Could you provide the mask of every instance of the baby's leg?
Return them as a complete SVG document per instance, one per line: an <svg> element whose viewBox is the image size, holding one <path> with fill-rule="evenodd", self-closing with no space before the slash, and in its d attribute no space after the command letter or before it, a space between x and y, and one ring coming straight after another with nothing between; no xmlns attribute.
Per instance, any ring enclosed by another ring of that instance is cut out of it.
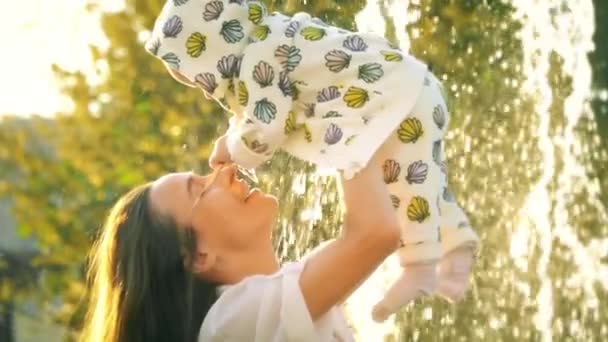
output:
<svg viewBox="0 0 608 342"><path fill-rule="evenodd" d="M446 185L439 201L441 216L440 232L442 247L444 253L439 266L439 284L436 293L450 301L457 301L463 298L468 288L470 275L472 271L474 261L474 257L478 244L478 240L477 236L470 226L468 218L462 209L456 202Z"/></svg>
<svg viewBox="0 0 608 342"><path fill-rule="evenodd" d="M401 307L420 297L434 292L438 283L436 265L441 256L441 245L439 241L440 216L438 202L443 174L440 165L434 156L443 136L443 130L433 120L433 101L436 94L426 89L416 105L413 112L400 126L396 133L389 138L382 151L386 156L382 165L385 179L390 192L401 223L403 246L397 251L404 271L387 292L384 297L373 309L372 315L375 321L382 321Z"/></svg>
<svg viewBox="0 0 608 342"><path fill-rule="evenodd" d="M439 266L439 285L436 292L450 301L457 301L463 297L468 287L469 279L474 260L474 255L478 245L478 237L471 227L468 218L453 196L448 187L447 166L443 145L439 142L433 152L433 158L440 167L442 174L438 204L440 211L440 233L442 248L444 254ZM444 127L448 125L449 119L449 113L446 106L440 82L433 76L429 74L429 87L440 90L442 96L436 97L437 101L433 113L434 117L444 117Z"/></svg>

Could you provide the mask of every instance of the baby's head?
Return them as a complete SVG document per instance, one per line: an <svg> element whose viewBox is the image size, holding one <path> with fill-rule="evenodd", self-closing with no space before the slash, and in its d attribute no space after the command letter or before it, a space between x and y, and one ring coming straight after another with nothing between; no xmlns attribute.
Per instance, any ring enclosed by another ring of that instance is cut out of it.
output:
<svg viewBox="0 0 608 342"><path fill-rule="evenodd" d="M266 14L264 6L256 2L247 3L243 0L168 0L156 22L150 38L145 45L147 51L163 61L172 76L181 83L193 87L199 87L209 96L219 99L224 97L231 80L239 74L243 50L248 43L248 38L255 25Z"/></svg>

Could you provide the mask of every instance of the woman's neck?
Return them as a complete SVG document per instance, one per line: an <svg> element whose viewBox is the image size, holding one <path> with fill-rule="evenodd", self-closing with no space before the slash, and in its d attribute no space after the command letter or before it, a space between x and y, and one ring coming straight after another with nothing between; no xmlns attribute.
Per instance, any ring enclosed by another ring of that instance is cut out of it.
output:
<svg viewBox="0 0 608 342"><path fill-rule="evenodd" d="M264 248L253 250L245 251L241 253L233 255L229 258L221 260L214 272L213 278L219 279L221 283L228 285L237 283L247 277L257 275L270 275L279 271L280 265L277 257L271 245Z"/></svg>

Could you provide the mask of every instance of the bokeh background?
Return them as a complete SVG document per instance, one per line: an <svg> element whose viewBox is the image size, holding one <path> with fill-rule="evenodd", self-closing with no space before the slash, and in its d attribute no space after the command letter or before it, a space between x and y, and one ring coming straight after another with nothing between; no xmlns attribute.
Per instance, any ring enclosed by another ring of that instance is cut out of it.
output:
<svg viewBox="0 0 608 342"><path fill-rule="evenodd" d="M429 64L448 86L452 116L447 142L451 185L483 241L472 289L464 301L454 306L434 297L420 300L404 309L393 321L380 325L370 323L369 306L397 268L390 260L354 297L348 311L360 341L608 341L608 38L608 0L264 0L269 9L290 13L307 11L337 26L381 33ZM129 188L174 170L207 171L206 162L213 140L227 127L227 116L195 90L181 86L167 75L162 65L142 49L164 0L25 0L8 2L0 14L0 278L0 342L68 341L77 339L86 303L85 263L87 252L113 202ZM277 223L275 241L283 261L295 259L340 230L340 216L333 178L313 173L315 168L281 153L259 170L262 188L279 196L283 213Z"/></svg>

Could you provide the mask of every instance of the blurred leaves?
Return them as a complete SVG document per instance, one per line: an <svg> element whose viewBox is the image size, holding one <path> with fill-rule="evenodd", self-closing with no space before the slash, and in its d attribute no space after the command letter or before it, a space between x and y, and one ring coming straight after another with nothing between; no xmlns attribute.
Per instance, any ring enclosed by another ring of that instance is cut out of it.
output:
<svg viewBox="0 0 608 342"><path fill-rule="evenodd" d="M119 196L134 186L152 180L168 172L188 170L207 172L206 160L214 139L227 127L227 116L213 103L206 101L199 91L182 86L169 77L162 65L143 50L143 42L162 6L163 0L126 0L126 11L103 14L101 24L109 42L109 48L90 47L102 83L91 83L83 73L54 69L65 93L73 99L73 110L50 119L4 117L0 122L0 196L11 204L20 235L35 242L38 252L9 259L0 254L0 299L25 295L45 301L59 297L64 305L54 312L58 321L78 331L83 318L83 266L89 248L109 209ZM536 134L539 118L534 112L533 98L521 94L521 83L528 77L520 70L524 53L517 34L522 25L513 18L513 8L508 1L491 0L479 1L423 0L410 2L408 17L416 18L407 28L396 27L384 3L381 7L390 40L396 38L395 29L409 31L412 53L425 61L444 82L452 113L447 140L451 185L484 242L473 291L463 303L453 306L437 299L425 299L400 313L399 340L536 340L540 338L531 317L538 309L521 288L537 293L540 285L535 268L540 254L537 246L532 246L526 270L518 267L509 256L509 242L517 224L514 220L535 181L543 170ZM262 189L277 195L282 206L274 238L282 260L293 260L340 231L340 211L334 179L313 174L314 167L281 153L259 170ZM555 336L569 336L572 323L582 324L583 336L590 338L595 330L606 329L606 308L591 316L582 303L585 295L580 290L562 291L564 283L577 272L567 253L553 256L555 284ZM361 0L267 0L270 9L292 14L304 10L334 25L356 30L354 17L367 3ZM549 76L554 92L552 132L560 132L564 125L564 100L572 91L569 78L561 73L562 61L553 55ZM586 208L588 215L572 212L582 220L574 223L587 239L604 235L599 212ZM430 307L433 320L422 319L422 312ZM591 129L581 129L583 137L593 138ZM603 157L589 157L591 163L600 164ZM583 204L586 195L576 194L576 200ZM99 10L93 1L89 10ZM607 297L600 289L601 301Z"/></svg>

